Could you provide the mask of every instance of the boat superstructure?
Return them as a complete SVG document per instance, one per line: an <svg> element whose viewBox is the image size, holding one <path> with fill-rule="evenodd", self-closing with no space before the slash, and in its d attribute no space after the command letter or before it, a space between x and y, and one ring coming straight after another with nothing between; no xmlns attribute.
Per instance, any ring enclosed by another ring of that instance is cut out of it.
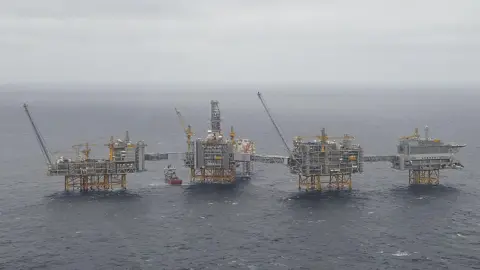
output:
<svg viewBox="0 0 480 270"><path fill-rule="evenodd" d="M170 165L168 165L168 166L164 168L164 172L165 182L166 182L171 185L181 185L183 181L176 175L176 169L174 166Z"/></svg>

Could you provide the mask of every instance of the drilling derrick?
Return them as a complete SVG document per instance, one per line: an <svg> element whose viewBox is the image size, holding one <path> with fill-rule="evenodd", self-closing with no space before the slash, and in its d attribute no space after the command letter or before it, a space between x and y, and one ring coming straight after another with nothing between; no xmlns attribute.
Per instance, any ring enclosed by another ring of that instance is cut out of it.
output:
<svg viewBox="0 0 480 270"><path fill-rule="evenodd" d="M325 189L330 190L341 190L346 189L351 190L352 186L352 174L363 172L363 149L357 144L353 144L354 137L346 134L342 137L328 137L324 128L319 136L313 136L313 140L306 140L307 137L296 136L293 141L293 149L290 149L279 128L273 118L267 105L260 92L257 95L289 154L287 166L292 174L298 175L298 186L299 190L304 189L307 191L314 190L321 191Z"/></svg>
<svg viewBox="0 0 480 270"><path fill-rule="evenodd" d="M400 137L397 147L397 153L392 160L392 168L399 170L409 170L409 185L439 185L439 180L440 170L445 169L459 169L464 167L454 155L467 144L445 143L438 139L434 139L429 136L429 129L427 125L425 128L425 137L421 138L417 127L413 135Z"/></svg>
<svg viewBox="0 0 480 270"><path fill-rule="evenodd" d="M236 164L234 157L234 144L229 140L224 138L221 128L221 116L217 101L211 100L211 107L210 128L205 139L200 139L190 142L189 147L190 150L186 152L185 166L191 169L191 173L190 180L192 184L235 184Z"/></svg>
<svg viewBox="0 0 480 270"><path fill-rule="evenodd" d="M219 102L215 100L212 100L211 103L211 115L210 119L211 123L211 132L215 134L221 134L221 119L219 105L218 107Z"/></svg>
<svg viewBox="0 0 480 270"><path fill-rule="evenodd" d="M125 142L118 140L113 142L113 137L108 145L110 149L109 159L92 159L90 156L91 149L89 144L77 144L72 147L76 149L77 157L73 160L68 158L60 157L53 163L50 152L48 150L44 139L33 120L27 105L28 104L24 104L24 108L32 126L48 166L47 173L48 176L64 176L64 185L65 191L70 191L79 190L83 192L101 190L105 191L119 188L126 189L126 174L133 173L144 170L144 159L145 145L142 140L135 145L130 142L127 133ZM80 153L84 154L81 157Z"/></svg>

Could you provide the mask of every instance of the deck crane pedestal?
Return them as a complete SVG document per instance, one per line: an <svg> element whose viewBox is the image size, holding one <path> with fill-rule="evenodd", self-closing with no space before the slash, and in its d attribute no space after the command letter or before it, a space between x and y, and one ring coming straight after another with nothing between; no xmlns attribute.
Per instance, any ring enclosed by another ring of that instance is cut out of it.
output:
<svg viewBox="0 0 480 270"><path fill-rule="evenodd" d="M257 95L289 154L287 167L288 166L292 174L298 175L298 186L299 190L304 189L308 191L314 190L318 191L327 190L342 190L346 189L351 190L352 186L352 174L363 172L363 149L357 144L352 144L353 137L347 134L342 137L331 138L327 136L325 129L322 129L322 134L319 136L314 136L317 140L309 141L304 140L305 137L298 136L293 139L293 149L290 149L278 126L273 118L262 94L258 91ZM340 139L338 142L332 139Z"/></svg>

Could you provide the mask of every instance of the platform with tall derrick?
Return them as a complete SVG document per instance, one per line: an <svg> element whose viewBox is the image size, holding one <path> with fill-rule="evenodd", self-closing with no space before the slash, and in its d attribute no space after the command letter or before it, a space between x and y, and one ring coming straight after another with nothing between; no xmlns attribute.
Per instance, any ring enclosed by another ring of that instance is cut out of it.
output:
<svg viewBox="0 0 480 270"><path fill-rule="evenodd" d="M92 144L79 144L72 146L76 151L76 156L73 160L62 156L58 158L54 161L44 139L36 125L32 117L27 104L24 104L24 108L27 115L34 130L38 142L47 165L47 176L64 176L64 187L65 191L73 191L78 190L83 192L92 191L107 191L119 189L124 190L127 188L127 174L143 171L145 167L144 161L145 149L146 144L141 140L135 145L129 140L128 130L124 140L117 139L115 142L112 137L108 146L110 150L110 154L108 159L94 159L90 157L91 148Z"/></svg>
<svg viewBox="0 0 480 270"><path fill-rule="evenodd" d="M259 91L257 95L289 154L287 164L291 173L298 176L298 186L299 190L312 191L335 190L352 190L352 174L363 172L363 149L357 144L353 144L354 137L346 134L342 137L328 137L324 128L320 137L315 135L312 141L300 136L294 138L293 143L293 149L290 149L279 128L272 116L268 107L261 93Z"/></svg>
<svg viewBox="0 0 480 270"><path fill-rule="evenodd" d="M192 140L193 131L190 125L186 127L183 117L179 111L175 109L187 137L187 152L185 153L184 166L190 170L190 180L191 184L232 184L236 183L237 178L250 178L253 172L253 163L251 159L251 154L255 152L255 143L247 139L235 139L236 134L232 126L230 130L229 138L225 138L221 127L221 115L218 101L212 99L210 114L210 128L205 139L200 139Z"/></svg>
<svg viewBox="0 0 480 270"><path fill-rule="evenodd" d="M431 138L429 134L429 129L427 125L425 128L425 135L422 139L416 127L413 135L400 137L397 147L397 153L391 161L393 168L400 170L409 170L409 185L439 185L440 170L447 169L459 169L464 167L454 155L467 144L445 143L438 139Z"/></svg>

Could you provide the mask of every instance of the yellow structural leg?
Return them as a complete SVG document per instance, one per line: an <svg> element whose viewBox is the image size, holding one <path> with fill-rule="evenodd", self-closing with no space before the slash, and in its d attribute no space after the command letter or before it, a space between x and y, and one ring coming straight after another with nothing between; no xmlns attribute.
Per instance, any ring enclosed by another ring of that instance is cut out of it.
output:
<svg viewBox="0 0 480 270"><path fill-rule="evenodd" d="M439 169L421 169L417 170L409 170L409 185L438 185L439 183Z"/></svg>
<svg viewBox="0 0 480 270"><path fill-rule="evenodd" d="M125 190L126 188L127 181L126 180L126 174L122 174L124 175L121 175L121 188Z"/></svg>
<svg viewBox="0 0 480 270"><path fill-rule="evenodd" d="M65 191L69 191L69 186L70 188L69 181L69 176L65 176L64 179L64 185Z"/></svg>
<svg viewBox="0 0 480 270"><path fill-rule="evenodd" d="M206 169L202 168L198 170L193 169L191 172L192 173L191 180L192 183L207 184L205 183L212 184L235 184L235 171L227 169Z"/></svg>
<svg viewBox="0 0 480 270"><path fill-rule="evenodd" d="M103 189L106 190L108 189L109 185L109 175L107 174L105 174L103 180Z"/></svg>
<svg viewBox="0 0 480 270"><path fill-rule="evenodd" d="M301 190L302 188L306 191L318 191L322 192L324 190L347 190L352 191L352 182L351 173L333 173L329 175L314 175L306 176L298 175L298 189Z"/></svg>
<svg viewBox="0 0 480 270"><path fill-rule="evenodd" d="M127 187L127 174L105 174L103 175L66 175L64 178L64 188L66 192L77 190L84 192L98 190L96 191L105 190L103 191L112 190L118 188L125 190Z"/></svg>

